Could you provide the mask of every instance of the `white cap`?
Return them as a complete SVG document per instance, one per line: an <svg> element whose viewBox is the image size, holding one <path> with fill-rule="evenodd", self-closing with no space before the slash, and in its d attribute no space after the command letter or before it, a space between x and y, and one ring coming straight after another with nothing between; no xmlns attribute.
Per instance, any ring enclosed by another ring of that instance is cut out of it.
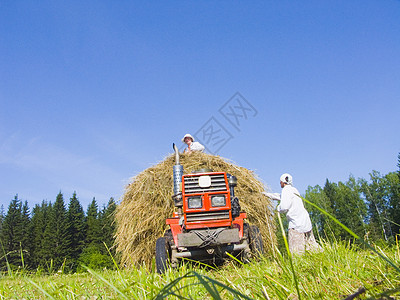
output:
<svg viewBox="0 0 400 300"><path fill-rule="evenodd" d="M292 176L290 174L286 173L285 173L281 175L280 180L280 181L291 185L293 181Z"/></svg>
<svg viewBox="0 0 400 300"><path fill-rule="evenodd" d="M185 138L187 137L191 138L194 143L194 139L193 136L189 134L184 134L186 135L182 138L182 142L184 142Z"/></svg>

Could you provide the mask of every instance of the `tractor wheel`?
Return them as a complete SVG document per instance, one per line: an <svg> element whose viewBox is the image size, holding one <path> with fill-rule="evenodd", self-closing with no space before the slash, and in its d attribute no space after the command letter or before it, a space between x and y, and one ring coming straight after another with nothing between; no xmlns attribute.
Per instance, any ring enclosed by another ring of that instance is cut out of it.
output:
<svg viewBox="0 0 400 300"><path fill-rule="evenodd" d="M251 225L248 230L248 238L250 247L252 254L253 257L258 257L258 258L262 256L264 252L261 234L259 229L256 225Z"/></svg>
<svg viewBox="0 0 400 300"><path fill-rule="evenodd" d="M161 274L165 272L167 270L168 266L168 259L169 261L168 253L167 248L168 250L168 245L165 237L161 237L157 239L156 244L156 268L158 273Z"/></svg>

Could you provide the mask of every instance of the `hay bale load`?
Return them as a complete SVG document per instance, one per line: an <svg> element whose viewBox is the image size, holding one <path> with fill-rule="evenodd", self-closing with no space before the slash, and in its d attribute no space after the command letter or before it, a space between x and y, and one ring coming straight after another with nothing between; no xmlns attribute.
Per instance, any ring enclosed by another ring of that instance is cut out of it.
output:
<svg viewBox="0 0 400 300"><path fill-rule="evenodd" d="M117 229L116 234L116 249L121 255L122 265L130 266L150 263L155 253L155 243L158 237L162 237L167 226L164 221L173 214L174 204L171 197L173 193L173 177L172 168L175 163L174 155L170 155L162 162L145 170L133 178L131 183L127 186L121 202L117 209L116 216ZM216 171L221 171L229 173L237 177L238 183L234 193L240 200L241 209L247 212L247 221L259 227L262 235L265 251L270 252L276 244L275 226L273 221L272 204L268 198L261 193L266 189L264 185L253 172L245 168L237 166L217 156L196 152L189 154L180 154L180 163L184 166L185 173L204 168L210 168Z"/></svg>

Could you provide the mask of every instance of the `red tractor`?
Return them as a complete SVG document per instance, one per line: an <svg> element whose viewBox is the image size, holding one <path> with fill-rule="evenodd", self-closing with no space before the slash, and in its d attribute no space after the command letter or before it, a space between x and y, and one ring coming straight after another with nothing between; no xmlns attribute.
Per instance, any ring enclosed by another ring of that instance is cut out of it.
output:
<svg viewBox="0 0 400 300"><path fill-rule="evenodd" d="M236 177L225 172L214 172L209 169L203 169L187 174L183 174L183 167L179 162L179 151L174 143L176 162L173 169L174 179L174 192L173 199L177 210L172 217L167 219L166 223L171 228L165 231L164 237L157 238L156 245L156 267L158 273L164 273L169 266L178 267L179 259L186 258L201 261L210 261L223 260L227 252L246 261L263 253L263 247L261 235L257 226L245 223L246 213L240 211L239 201L234 192L234 188L237 184Z"/></svg>

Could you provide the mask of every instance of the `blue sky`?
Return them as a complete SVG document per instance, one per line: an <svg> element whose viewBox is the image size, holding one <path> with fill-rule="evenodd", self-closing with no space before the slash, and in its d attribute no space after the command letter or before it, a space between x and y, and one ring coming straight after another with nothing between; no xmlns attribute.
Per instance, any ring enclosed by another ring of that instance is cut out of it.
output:
<svg viewBox="0 0 400 300"><path fill-rule="evenodd" d="M327 177L334 182L347 180L349 176L368 178L368 173L375 170L385 173L396 170L397 156L400 151L400 1L359 1L53 1L0 1L0 202L6 208L16 194L32 206L44 200L54 201L58 192L62 190L66 203L75 190L85 209L94 196L101 206L111 197L119 198L130 178L172 153L172 142L179 143L184 133L191 133L204 142L203 130L210 121L224 129L226 144L222 147L214 146L210 140L206 146L217 154L255 171L273 192L280 192L279 177L284 172L292 173L296 187L303 193L308 186L323 185ZM224 107L234 109L234 114L221 113ZM248 109L235 111L239 104L246 104Z"/></svg>

